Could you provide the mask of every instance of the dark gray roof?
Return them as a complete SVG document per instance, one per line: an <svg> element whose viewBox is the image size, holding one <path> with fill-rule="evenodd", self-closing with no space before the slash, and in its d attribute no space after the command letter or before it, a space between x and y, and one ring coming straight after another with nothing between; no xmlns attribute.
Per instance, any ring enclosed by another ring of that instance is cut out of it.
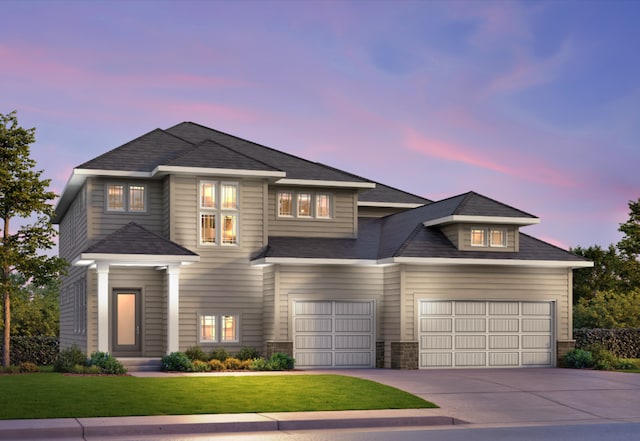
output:
<svg viewBox="0 0 640 441"><path fill-rule="evenodd" d="M364 202L387 202L396 203L419 204L428 204L432 202L431 200L424 198L420 196L405 192L401 190L376 182L376 187L373 189L365 190L359 193L358 200Z"/></svg>
<svg viewBox="0 0 640 441"><path fill-rule="evenodd" d="M172 166L195 167L248 170L275 171L280 171L280 170L226 147L216 142L209 140L204 140L190 150L183 153L179 156L167 162L166 165Z"/></svg>
<svg viewBox="0 0 640 441"><path fill-rule="evenodd" d="M435 202L429 205L429 209L424 212L425 220L432 220L454 215L477 216L507 217L522 218L530 218L535 219L535 216L505 204L472 191Z"/></svg>
<svg viewBox="0 0 640 441"><path fill-rule="evenodd" d="M116 170L149 172L154 170L159 165L165 164L181 154L195 148L192 144L159 129L156 129L140 137L84 163L76 168L85 169Z"/></svg>
<svg viewBox="0 0 640 441"><path fill-rule="evenodd" d="M268 164L278 170L285 170L289 179L322 180L348 182L371 182L365 179L331 167L294 156L244 139L190 122L183 122L166 130L167 132L193 143L198 143L208 139L216 142L256 160Z"/></svg>
<svg viewBox="0 0 640 441"><path fill-rule="evenodd" d="M197 256L197 254L183 247L152 232L133 222L130 222L118 230L87 248L82 254L128 254L176 256Z"/></svg>

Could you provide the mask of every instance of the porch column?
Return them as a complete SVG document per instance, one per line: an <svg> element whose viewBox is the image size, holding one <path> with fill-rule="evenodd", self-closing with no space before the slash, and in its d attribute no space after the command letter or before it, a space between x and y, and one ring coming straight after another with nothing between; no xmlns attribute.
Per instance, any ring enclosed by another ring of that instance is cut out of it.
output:
<svg viewBox="0 0 640 441"><path fill-rule="evenodd" d="M98 321L97 350L101 352L109 352L109 291L109 263L97 263L96 268L98 279Z"/></svg>
<svg viewBox="0 0 640 441"><path fill-rule="evenodd" d="M180 266L177 264L173 264L168 266L166 270L167 276L167 354L179 351L179 280Z"/></svg>

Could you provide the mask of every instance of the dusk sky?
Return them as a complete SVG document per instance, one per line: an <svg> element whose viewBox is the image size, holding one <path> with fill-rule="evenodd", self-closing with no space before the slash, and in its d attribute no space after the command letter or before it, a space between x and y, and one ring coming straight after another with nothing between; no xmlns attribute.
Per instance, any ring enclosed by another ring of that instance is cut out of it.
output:
<svg viewBox="0 0 640 441"><path fill-rule="evenodd" d="M0 114L16 110L21 126L37 128L32 154L57 193L62 192L73 167L152 130L188 120L436 200L473 190L542 218L540 225L526 227L522 231L565 248L616 243L622 238L617 226L628 219L628 201L640 198L640 1L237 1L68 1L3 1L0 16Z"/></svg>

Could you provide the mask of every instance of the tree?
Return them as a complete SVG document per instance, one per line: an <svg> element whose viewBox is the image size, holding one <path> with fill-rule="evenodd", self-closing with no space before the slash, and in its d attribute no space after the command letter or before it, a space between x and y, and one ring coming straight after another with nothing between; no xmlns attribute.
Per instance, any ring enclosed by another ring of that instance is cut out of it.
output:
<svg viewBox="0 0 640 441"><path fill-rule="evenodd" d="M582 298L574 308L574 328L601 328L605 329L628 328L636 328L640 327L640 288L623 293L615 292L600 292L590 298Z"/></svg>
<svg viewBox="0 0 640 441"><path fill-rule="evenodd" d="M0 114L0 217L2 221L0 243L0 288L3 298L3 367L10 366L11 296L19 290L12 275L18 274L34 286L44 286L50 281L57 278L66 268L66 260L39 253L53 248L56 232L51 222L54 211L51 201L56 197L55 193L47 190L51 180L41 178L42 171L35 171L36 161L30 158L30 144L35 143L35 128L25 129L19 126L15 110L7 115ZM14 220L21 222L16 228L13 224Z"/></svg>
<svg viewBox="0 0 640 441"><path fill-rule="evenodd" d="M35 286L27 281L20 274L12 274L12 285L19 288L11 296L11 323L10 332L11 336L48 336L55 337L59 335L59 295L60 283L59 279L52 279L44 286ZM0 328L2 328L3 319L0 315ZM0 311L2 311L2 305L0 305Z"/></svg>
<svg viewBox="0 0 640 441"><path fill-rule="evenodd" d="M623 239L618 244L618 248L625 257L630 260L636 260L640 254L640 198L636 201L629 201L629 218L626 223L621 224L618 230L624 234Z"/></svg>

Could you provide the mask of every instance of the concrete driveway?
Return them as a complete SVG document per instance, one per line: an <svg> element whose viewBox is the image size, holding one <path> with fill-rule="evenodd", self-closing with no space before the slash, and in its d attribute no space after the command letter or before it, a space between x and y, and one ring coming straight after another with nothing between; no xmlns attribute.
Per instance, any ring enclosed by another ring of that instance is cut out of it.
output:
<svg viewBox="0 0 640 441"><path fill-rule="evenodd" d="M492 369L404 371L381 369L359 370L340 370L339 374L368 379L404 390L433 402L441 407L434 414L449 416L468 423L492 425L570 423L640 422L640 374L636 374L570 369L533 368L529 369Z"/></svg>

